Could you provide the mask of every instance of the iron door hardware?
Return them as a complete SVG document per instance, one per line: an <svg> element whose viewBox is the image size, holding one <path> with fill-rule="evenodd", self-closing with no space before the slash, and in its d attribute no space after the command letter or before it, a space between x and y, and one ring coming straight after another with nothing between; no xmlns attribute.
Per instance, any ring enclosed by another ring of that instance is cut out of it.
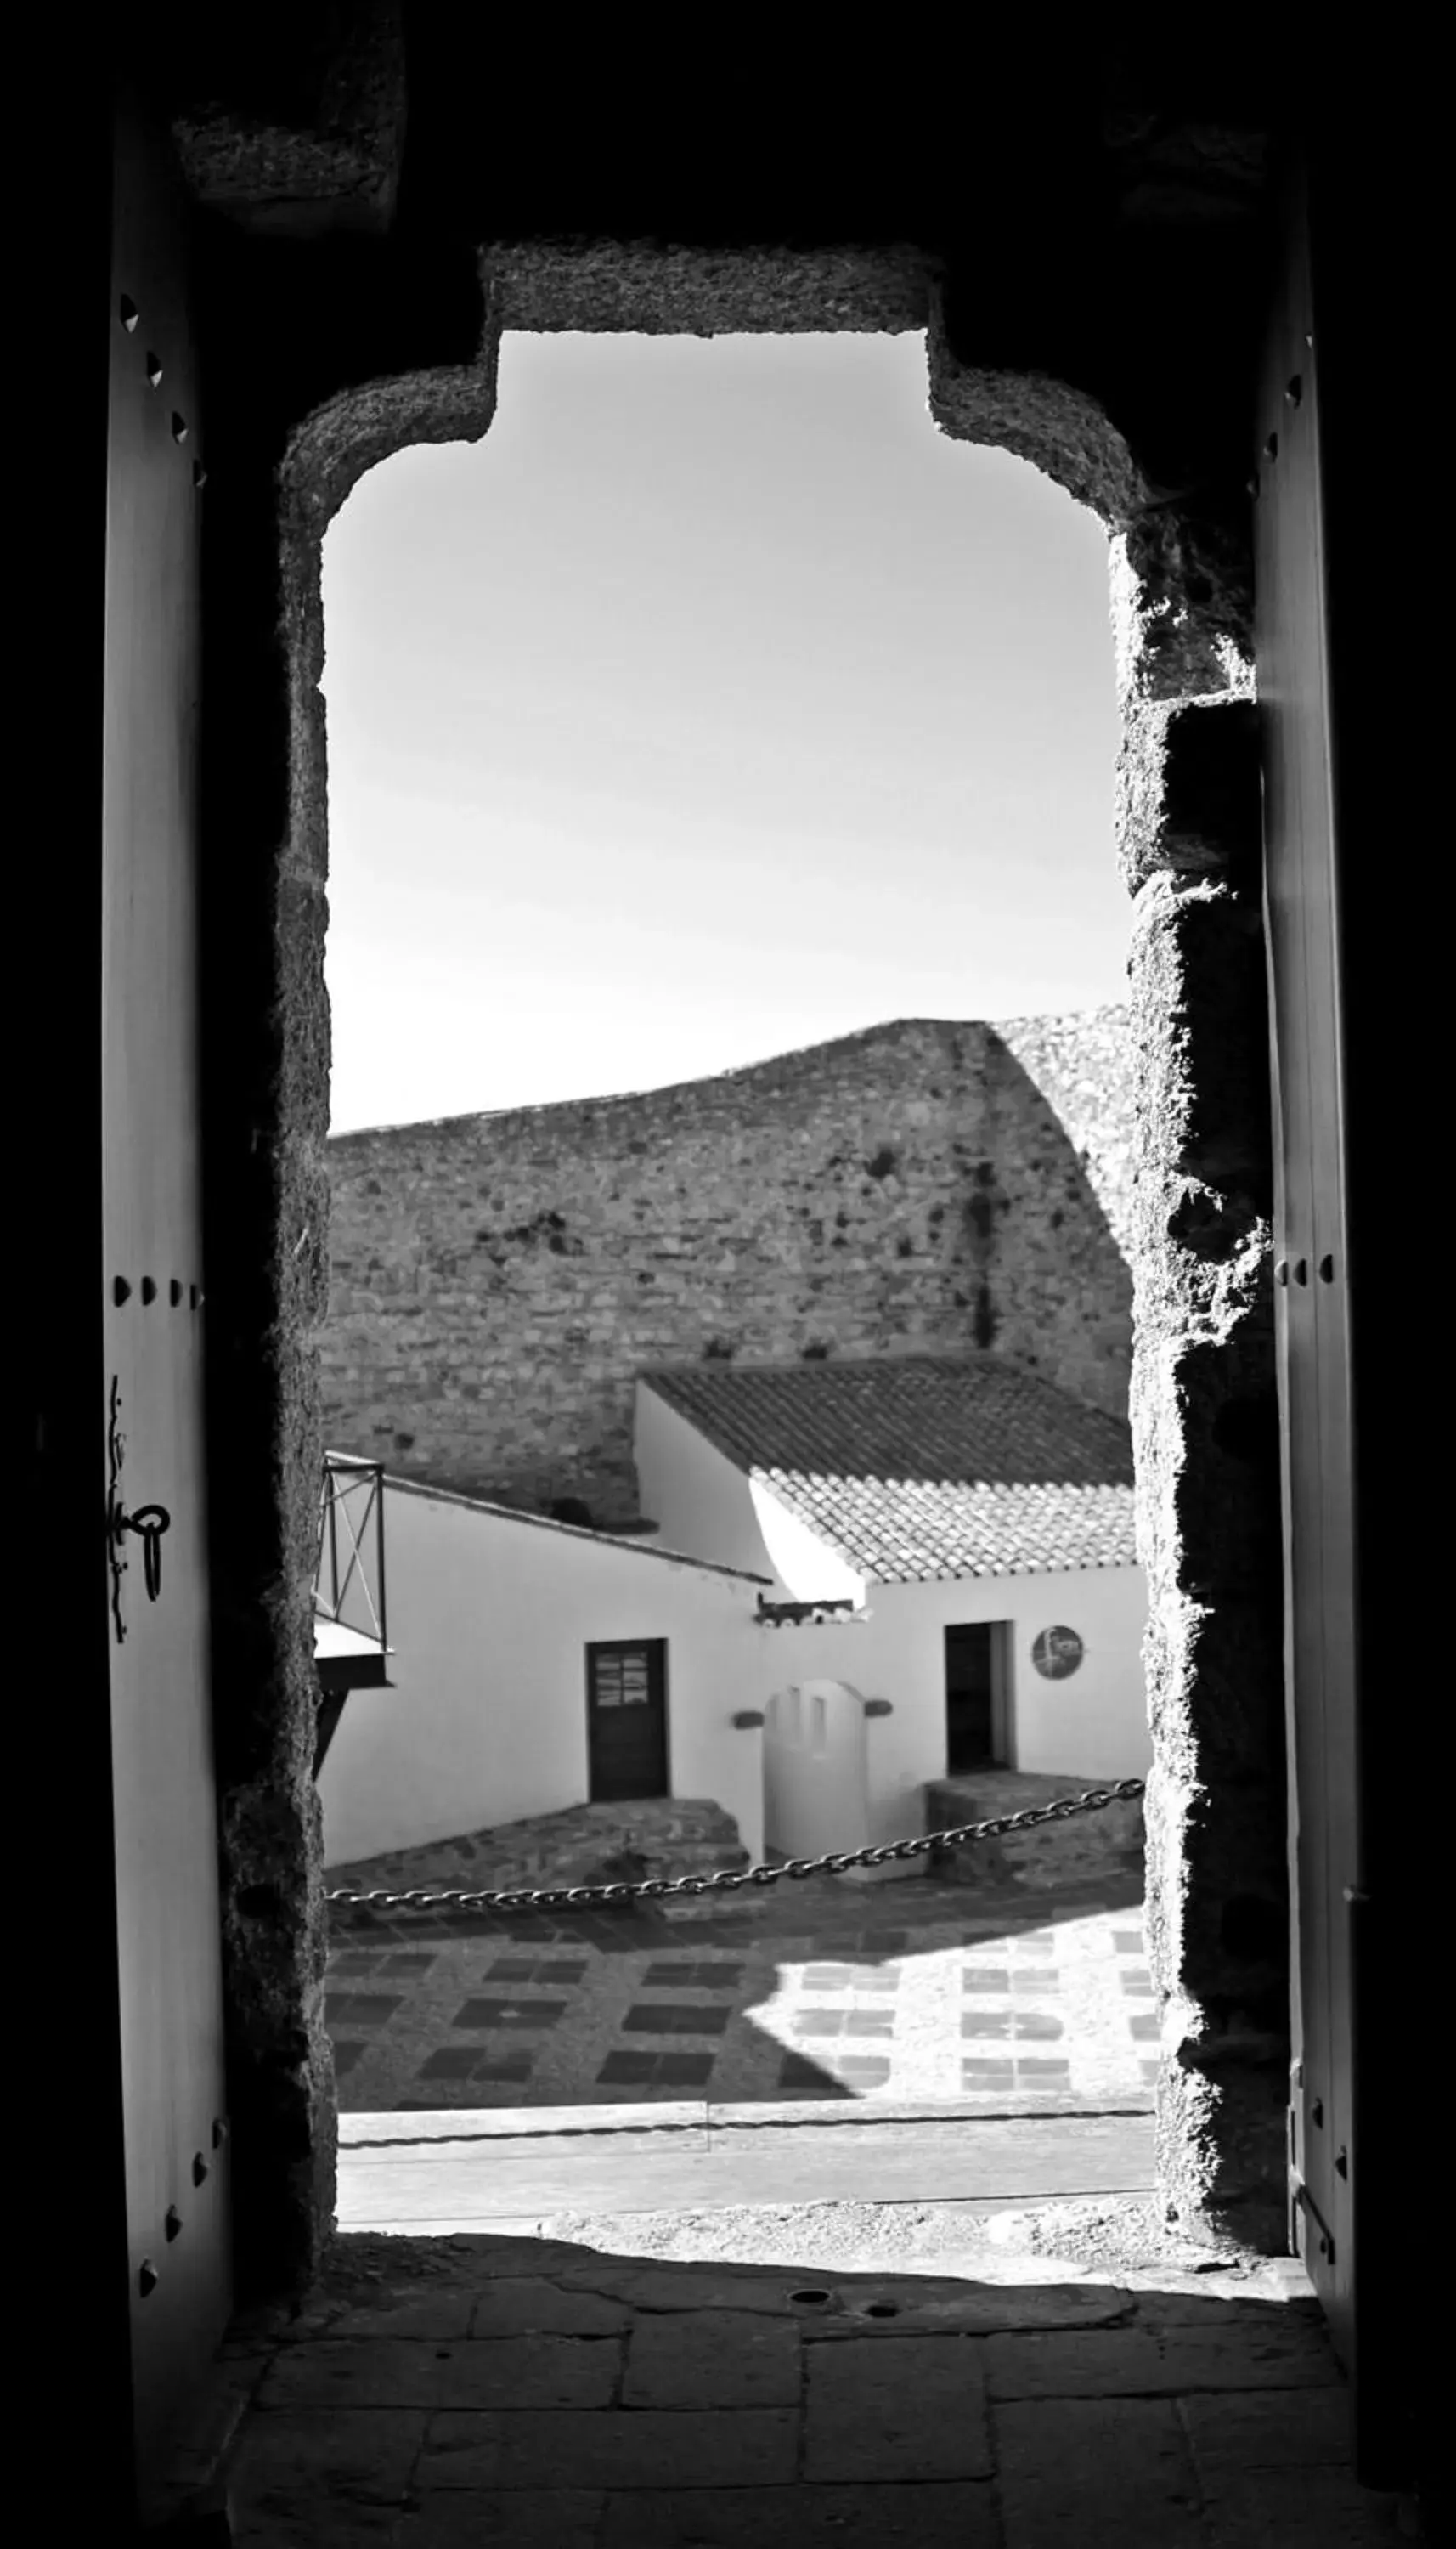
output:
<svg viewBox="0 0 1456 2549"><path fill-rule="evenodd" d="M122 1535L132 1532L141 1538L143 1545L143 1576L148 1597L153 1602L159 1597L161 1577L160 1539L170 1527L171 1518L167 1508L154 1503L138 1508L129 1516L119 1504L114 1508L111 1525L113 1537L119 1541Z"/></svg>

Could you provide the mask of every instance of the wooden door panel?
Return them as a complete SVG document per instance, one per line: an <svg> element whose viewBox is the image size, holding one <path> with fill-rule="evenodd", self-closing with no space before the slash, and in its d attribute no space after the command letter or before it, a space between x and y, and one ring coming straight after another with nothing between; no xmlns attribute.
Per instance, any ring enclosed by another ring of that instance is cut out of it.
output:
<svg viewBox="0 0 1456 2549"><path fill-rule="evenodd" d="M1307 208L1303 188L1294 188L1262 373L1256 516L1257 671L1263 732L1267 917L1276 1077L1276 1316L1285 1452L1286 1675L1291 1756L1292 1871L1296 1921L1295 2064L1291 2111L1293 2226L1347 2368L1359 2375L1349 1894L1358 1891L1360 1857L1355 1596L1356 1557L1350 1395L1336 804L1326 650L1327 594L1320 459L1320 373Z"/></svg>
<svg viewBox="0 0 1456 2549"><path fill-rule="evenodd" d="M665 1654L660 1641L636 1645L597 1645L589 1650L588 1684L590 1794L593 1802L621 1802L668 1795Z"/></svg>
<svg viewBox="0 0 1456 2549"><path fill-rule="evenodd" d="M199 1129L196 756L200 660L200 423L186 301L183 225L164 152L136 116L122 112L116 152L107 510L102 967L107 1482L113 1774L135 2419L142 2498L159 2477L169 2436L225 2323L229 2298L218 1857L209 1666ZM149 1589L142 1537L114 1528L121 1517L159 1505L167 1517Z"/></svg>

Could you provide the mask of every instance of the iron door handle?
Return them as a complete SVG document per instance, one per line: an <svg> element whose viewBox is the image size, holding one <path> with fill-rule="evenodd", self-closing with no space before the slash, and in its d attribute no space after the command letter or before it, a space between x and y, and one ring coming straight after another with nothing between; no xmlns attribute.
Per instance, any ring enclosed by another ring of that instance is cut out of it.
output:
<svg viewBox="0 0 1456 2549"><path fill-rule="evenodd" d="M160 1539L170 1527L171 1518L167 1509L159 1504L148 1504L129 1514L118 1508L113 1525L114 1535L119 1539L124 1532L136 1533L143 1542L143 1576L148 1598L154 1602L159 1596L161 1576Z"/></svg>

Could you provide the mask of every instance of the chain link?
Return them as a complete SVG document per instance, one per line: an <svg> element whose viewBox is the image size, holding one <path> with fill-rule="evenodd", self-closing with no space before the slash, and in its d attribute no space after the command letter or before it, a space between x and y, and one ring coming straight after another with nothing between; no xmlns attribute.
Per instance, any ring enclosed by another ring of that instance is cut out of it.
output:
<svg viewBox="0 0 1456 2549"><path fill-rule="evenodd" d="M324 1898L328 1906L376 1911L412 1910L468 1910L542 1911L581 1908L771 1886L784 1879L795 1880L943 1853L970 1841L988 1840L1142 1797L1145 1783L1138 1778L1126 1780L979 1823L855 1849L739 1870L722 1869L699 1875L561 1888L471 1891L456 1889L434 1893L423 1890L355 1892L344 1888L328 1890Z"/></svg>

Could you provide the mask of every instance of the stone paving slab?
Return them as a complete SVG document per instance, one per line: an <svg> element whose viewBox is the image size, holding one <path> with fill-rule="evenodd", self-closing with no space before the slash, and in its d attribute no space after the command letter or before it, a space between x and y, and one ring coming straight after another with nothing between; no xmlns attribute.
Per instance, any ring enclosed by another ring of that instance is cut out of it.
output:
<svg viewBox="0 0 1456 2549"><path fill-rule="evenodd" d="M762 2549L1001 2549L998 2510L989 2485L931 2483L864 2486L802 2484L787 2488L705 2490L612 2495L607 2501L598 2549L735 2549L750 2542Z"/></svg>
<svg viewBox="0 0 1456 2549"><path fill-rule="evenodd" d="M1006 2535L1015 2549L1210 2549L1192 2460L1172 2400L1108 2397L1059 2399L1053 2411L1046 2401L1013 2403L994 2410L994 2440ZM1294 2534L1288 2549L1304 2549Z"/></svg>
<svg viewBox="0 0 1456 2549"><path fill-rule="evenodd" d="M864 2337L829 2345L809 2344L802 2474L807 2482L863 2483L948 2481L989 2477L993 2469L986 2415L982 2346L975 2340L954 2332L947 2335L906 2335L890 2351Z"/></svg>

